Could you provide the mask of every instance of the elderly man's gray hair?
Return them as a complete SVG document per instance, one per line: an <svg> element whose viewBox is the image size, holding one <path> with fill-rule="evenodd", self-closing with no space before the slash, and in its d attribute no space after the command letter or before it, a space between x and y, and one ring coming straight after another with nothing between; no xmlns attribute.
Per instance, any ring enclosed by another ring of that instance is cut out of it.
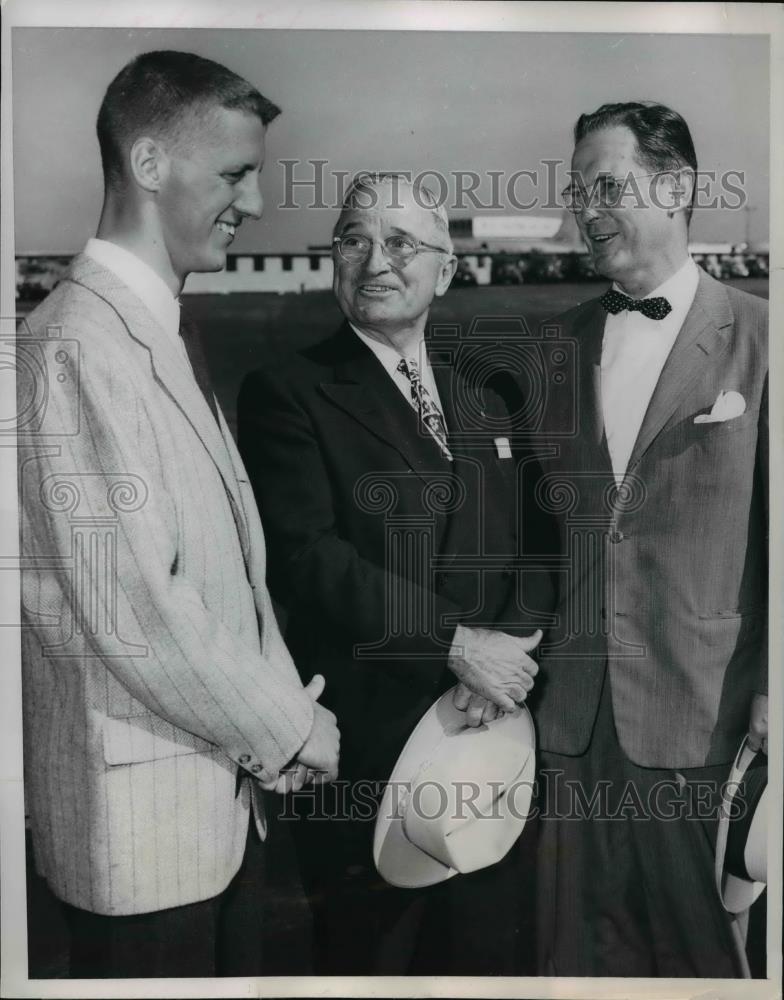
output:
<svg viewBox="0 0 784 1000"><path fill-rule="evenodd" d="M405 185L412 190L416 203L421 207L430 210L434 222L444 238L446 247L451 254L454 246L449 232L449 220L445 204L417 177L412 179L409 174L392 172L374 172L364 171L354 177L343 198L340 215L334 228L333 235L336 235L346 211L351 209L374 207L377 203L378 196L372 189L386 183L393 186L395 198L390 201L390 207L399 207L396 198L398 185ZM375 199L368 203L367 197L362 197L363 193Z"/></svg>

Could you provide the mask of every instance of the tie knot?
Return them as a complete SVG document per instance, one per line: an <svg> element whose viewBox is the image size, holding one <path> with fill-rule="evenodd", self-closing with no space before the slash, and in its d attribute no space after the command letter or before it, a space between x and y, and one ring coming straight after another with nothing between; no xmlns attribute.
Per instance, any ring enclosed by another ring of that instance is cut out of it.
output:
<svg viewBox="0 0 784 1000"><path fill-rule="evenodd" d="M411 359L401 358L401 359L397 366L397 370L413 381L419 378L418 366L416 360L412 358Z"/></svg>
<svg viewBox="0 0 784 1000"><path fill-rule="evenodd" d="M653 320L663 320L672 310L671 303L664 297L655 297L636 300L615 289L610 289L602 295L599 301L602 307L609 313L613 315L625 310L638 312Z"/></svg>

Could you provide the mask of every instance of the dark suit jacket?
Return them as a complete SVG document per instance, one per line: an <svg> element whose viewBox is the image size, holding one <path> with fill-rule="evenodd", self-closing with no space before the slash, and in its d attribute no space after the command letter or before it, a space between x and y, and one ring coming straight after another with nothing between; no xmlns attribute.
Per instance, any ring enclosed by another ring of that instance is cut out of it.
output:
<svg viewBox="0 0 784 1000"><path fill-rule="evenodd" d="M766 691L767 581L767 302L718 283L703 273L691 308L664 367L643 421L621 489L616 489L603 429L600 393L600 362L605 313L594 299L554 320L562 337L576 339L576 399L554 395L537 440L544 472L539 499L558 516L562 551L570 563L559 573L558 625L548 638L532 703L542 749L574 755L584 751L589 742L606 667L609 671L615 722L621 746L632 761L642 766L686 768L731 761L747 727L752 693ZM709 413L720 391L741 392L747 410L728 422L694 423L696 415ZM576 434L556 439L551 430L571 427L576 414Z"/></svg>
<svg viewBox="0 0 784 1000"><path fill-rule="evenodd" d="M434 367L455 462L446 461L432 437L419 429L418 416L372 353L346 324L334 336L300 353L276 370L249 374L241 389L238 414L239 441L261 511L268 544L271 588L288 612L287 641L303 676L323 672L327 682L324 702L336 712L342 735L341 777L386 779L411 729L438 694L456 680L445 667L456 624L496 627L517 634L530 634L551 607L551 581L538 573L523 590L509 564L516 554L515 460L500 457L493 439L501 434L502 403L489 391L483 401L493 426L464 439L457 433L465 419L458 410L466 385L452 368Z"/></svg>

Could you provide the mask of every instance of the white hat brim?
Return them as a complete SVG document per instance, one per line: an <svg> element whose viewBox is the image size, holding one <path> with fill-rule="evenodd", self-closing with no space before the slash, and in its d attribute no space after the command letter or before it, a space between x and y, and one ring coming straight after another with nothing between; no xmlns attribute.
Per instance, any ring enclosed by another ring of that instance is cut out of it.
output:
<svg viewBox="0 0 784 1000"><path fill-rule="evenodd" d="M396 807L396 797L420 770L423 761L446 736L469 733L464 713L454 707L452 689L439 698L424 715L406 743L397 761L383 795L376 821L373 848L374 861L379 872L389 884L402 888L422 888L442 882L456 875L458 871L433 857L411 841L406 834L403 820ZM535 773L535 736L533 723L527 708L521 707L516 713L509 713L489 724L469 731L483 740L483 746L489 747L494 735L508 739L511 733L520 747L520 769L516 779L532 786ZM521 822L518 836L524 826Z"/></svg>
<svg viewBox="0 0 784 1000"><path fill-rule="evenodd" d="M755 755L748 747L744 738L735 760L723 798L716 843L715 874L717 888L725 910L733 914L744 913L765 890L766 882L740 878L725 871L724 864L732 800L739 784ZM744 858L747 870L751 873L760 874L767 871L767 786L758 803L748 832Z"/></svg>

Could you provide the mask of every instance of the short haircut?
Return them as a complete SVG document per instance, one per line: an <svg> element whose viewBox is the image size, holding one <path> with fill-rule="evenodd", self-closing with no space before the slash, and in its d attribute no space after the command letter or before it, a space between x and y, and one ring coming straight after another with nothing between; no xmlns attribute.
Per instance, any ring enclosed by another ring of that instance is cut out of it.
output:
<svg viewBox="0 0 784 1000"><path fill-rule="evenodd" d="M265 126L280 114L280 108L262 95L248 82L222 65L192 53L163 50L141 54L125 66L109 85L100 108L97 121L97 134L101 153L105 183L110 187L123 179L125 172L124 155L135 139L146 134L156 137L180 138L189 114L195 111L220 107L243 111L258 117Z"/></svg>
<svg viewBox="0 0 784 1000"><path fill-rule="evenodd" d="M449 220L445 204L422 182L419 176L412 178L409 174L392 172L373 172L363 171L354 177L344 196L339 217L334 228L333 235L336 234L346 211L356 207L357 195L385 183L397 185L402 184L412 190L416 203L421 207L430 211L433 221L445 240L449 253L453 253L453 245L449 230Z"/></svg>
<svg viewBox="0 0 784 1000"><path fill-rule="evenodd" d="M635 135L639 162L653 171L667 171L689 166L696 174L698 169L697 158L690 130L684 118L677 112L661 104L650 102L606 103L592 113L581 114L575 125L574 136L576 144L590 133L602 129L617 126L625 126ZM687 221L691 215L691 205L687 212Z"/></svg>

